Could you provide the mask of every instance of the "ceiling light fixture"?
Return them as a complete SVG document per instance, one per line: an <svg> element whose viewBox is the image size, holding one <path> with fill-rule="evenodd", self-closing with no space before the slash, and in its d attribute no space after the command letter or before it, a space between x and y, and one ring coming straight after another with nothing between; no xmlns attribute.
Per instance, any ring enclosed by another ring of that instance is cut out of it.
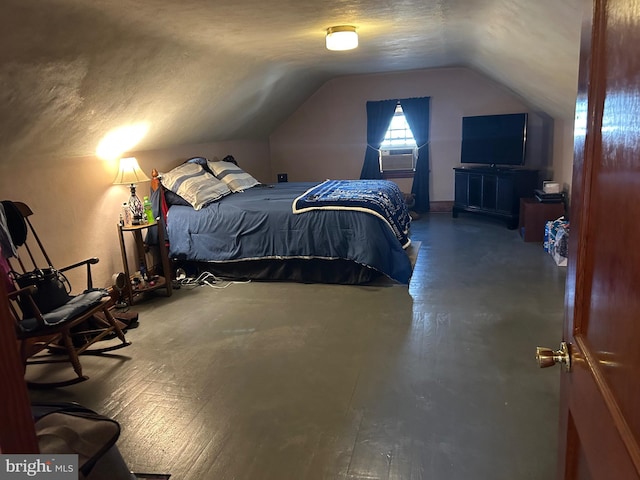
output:
<svg viewBox="0 0 640 480"><path fill-rule="evenodd" d="M358 45L358 35L356 32L356 26L342 25L328 28L326 36L326 49L334 51L341 51L355 49Z"/></svg>

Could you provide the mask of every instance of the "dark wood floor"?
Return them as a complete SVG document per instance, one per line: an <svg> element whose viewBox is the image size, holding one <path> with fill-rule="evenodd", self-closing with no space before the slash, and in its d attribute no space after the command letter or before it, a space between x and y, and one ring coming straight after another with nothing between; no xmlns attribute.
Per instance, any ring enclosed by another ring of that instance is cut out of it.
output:
<svg viewBox="0 0 640 480"><path fill-rule="evenodd" d="M89 381L57 391L31 391L32 399L76 401L118 420L123 430L118 446L129 467L135 471L171 473L174 479L353 479L522 480L548 478L554 474L558 407L558 370L538 370L534 358L536 345L556 346L561 339L565 272L536 244L528 243L499 223L467 216L453 219L447 214L431 214L412 224L412 238L422 242L411 285L378 287L265 283L232 284L223 289L204 287L177 290L171 298L157 296L135 307L140 313L140 326L127 334L133 344L109 357L82 357Z"/></svg>

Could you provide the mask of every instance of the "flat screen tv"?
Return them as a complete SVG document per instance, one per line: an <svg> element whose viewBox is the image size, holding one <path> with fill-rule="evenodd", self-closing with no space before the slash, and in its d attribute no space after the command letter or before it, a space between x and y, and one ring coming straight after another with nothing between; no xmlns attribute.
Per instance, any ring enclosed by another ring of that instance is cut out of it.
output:
<svg viewBox="0 0 640 480"><path fill-rule="evenodd" d="M503 165L524 165L525 159L527 113L509 114L476 116L462 117L462 140L461 163L468 164L479 164L496 166Z"/></svg>

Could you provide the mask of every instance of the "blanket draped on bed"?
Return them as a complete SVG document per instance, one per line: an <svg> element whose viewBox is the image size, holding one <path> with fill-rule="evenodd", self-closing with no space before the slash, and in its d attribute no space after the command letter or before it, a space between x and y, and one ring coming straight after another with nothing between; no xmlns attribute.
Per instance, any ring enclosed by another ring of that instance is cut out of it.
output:
<svg viewBox="0 0 640 480"><path fill-rule="evenodd" d="M293 213L297 214L314 210L349 210L366 212L376 216L385 222L393 232L404 249L411 245L408 236L410 224L410 217L402 194L398 186L394 182L383 180L328 180L313 187L295 199L292 206Z"/></svg>

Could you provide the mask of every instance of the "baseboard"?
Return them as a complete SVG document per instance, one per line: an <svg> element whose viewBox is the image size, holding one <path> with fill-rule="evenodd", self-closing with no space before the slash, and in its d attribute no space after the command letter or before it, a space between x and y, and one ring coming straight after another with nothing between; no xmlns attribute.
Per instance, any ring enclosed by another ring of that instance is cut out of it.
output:
<svg viewBox="0 0 640 480"><path fill-rule="evenodd" d="M452 212L453 207L454 203L453 201L430 201L430 212L433 213Z"/></svg>

